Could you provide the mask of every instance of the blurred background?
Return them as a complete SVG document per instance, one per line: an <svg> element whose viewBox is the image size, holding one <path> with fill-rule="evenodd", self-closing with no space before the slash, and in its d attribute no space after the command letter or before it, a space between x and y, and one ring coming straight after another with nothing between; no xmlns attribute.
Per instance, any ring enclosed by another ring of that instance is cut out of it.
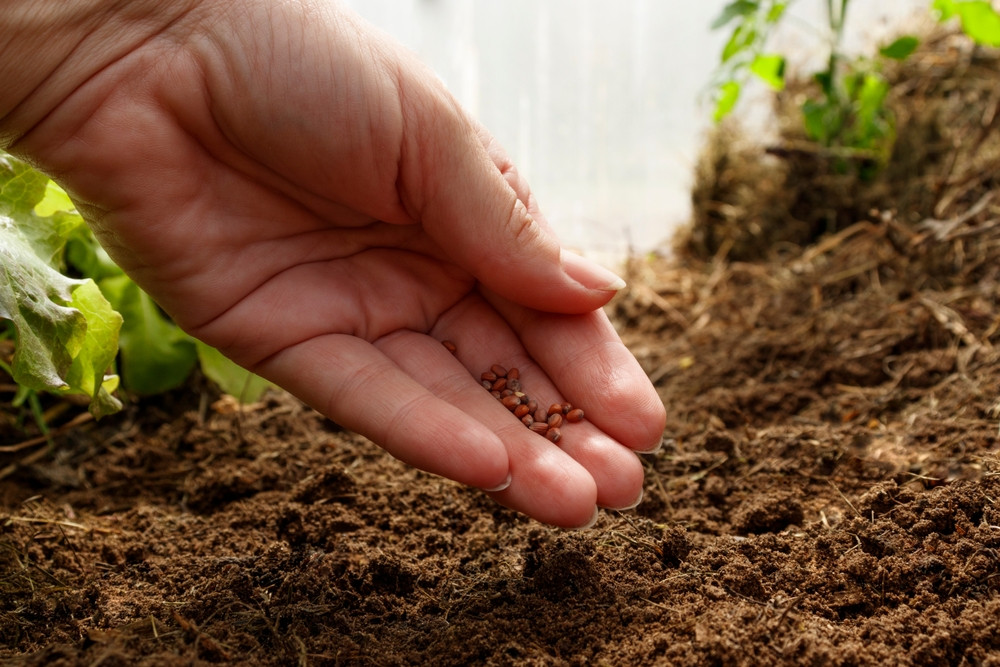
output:
<svg viewBox="0 0 1000 667"><path fill-rule="evenodd" d="M666 246L675 228L688 220L694 164L711 120L710 83L728 32L709 28L728 1L689 2L642 0L508 0L502 3L473 0L348 0L356 11L409 47L436 71L456 97L500 140L529 181L545 213L564 244L607 262ZM848 52L872 49L927 15L929 0L864 0L851 4L846 31ZM800 54L791 65L820 67L826 56L824 0L800 0L793 4L783 30L776 37L783 52ZM763 89L759 95L748 95L735 115L752 122L755 108L768 104Z"/></svg>

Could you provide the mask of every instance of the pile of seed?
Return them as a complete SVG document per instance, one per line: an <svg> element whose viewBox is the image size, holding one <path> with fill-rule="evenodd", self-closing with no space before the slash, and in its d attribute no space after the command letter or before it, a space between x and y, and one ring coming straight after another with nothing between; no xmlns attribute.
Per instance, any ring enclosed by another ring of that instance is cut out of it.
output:
<svg viewBox="0 0 1000 667"><path fill-rule="evenodd" d="M553 403L546 409L540 406L537 401L526 395L520 382L520 374L517 368L508 369L498 364L494 364L480 375L481 385L487 390L521 421L529 429L545 437L554 443L558 442L562 436L561 429L565 423L577 423L584 419L584 411L567 403ZM453 342L446 340L441 343L454 355L457 351L457 347Z"/></svg>
<svg viewBox="0 0 1000 667"><path fill-rule="evenodd" d="M562 437L561 429L565 423L575 423L584 420L584 411L567 403L553 403L547 409L539 405L537 401L526 395L521 385L517 368L506 369L498 364L494 364L480 375L481 384L528 428L555 443Z"/></svg>

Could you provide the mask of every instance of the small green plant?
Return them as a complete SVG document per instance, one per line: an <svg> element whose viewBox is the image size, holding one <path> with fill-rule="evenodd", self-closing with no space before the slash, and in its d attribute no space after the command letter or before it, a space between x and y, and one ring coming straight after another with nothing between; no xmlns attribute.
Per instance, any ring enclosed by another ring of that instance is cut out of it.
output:
<svg viewBox="0 0 1000 667"><path fill-rule="evenodd" d="M880 59L848 58L842 52L843 33L849 0L826 0L829 54L825 68L814 76L820 95L806 100L802 107L804 132L808 138L841 157L861 157L880 163L887 159L894 139L894 122L884 102L890 86L882 75ZM720 120L733 110L749 77L755 76L777 91L784 88L786 59L783 55L766 51L770 36L785 16L791 3L772 0L737 0L726 7L712 27L719 28L735 24L722 54L720 72L722 79L716 96L715 119ZM904 36L879 50L880 58L906 59L918 44L916 37Z"/></svg>
<svg viewBox="0 0 1000 667"><path fill-rule="evenodd" d="M857 159L868 176L889 158L895 139L895 122L886 102L889 85L882 73L884 61L907 59L920 43L916 37L906 35L881 48L875 58L849 57L844 54L842 44L849 0L825 0L829 55L824 69L813 76L819 93L802 104L803 126L806 137L840 160L839 166L845 165L844 159ZM771 36L795 0L736 0L726 6L713 24L714 30L730 26L732 31L722 52L715 90L713 115L717 122L732 112L750 78L756 77L776 91L785 88L786 56L766 50ZM933 7L942 22L957 16L965 33L982 45L1000 45L1000 16L985 0L934 0Z"/></svg>
<svg viewBox="0 0 1000 667"><path fill-rule="evenodd" d="M0 152L0 338L14 339L13 361L1 367L19 385L14 404L37 406L36 392L86 395L91 413L98 417L120 410L121 404L115 393L121 379L126 389L137 394L157 394L182 385L196 365L226 392L255 400L268 384L235 365L212 348L194 340L169 320L149 297L106 255L65 192L47 177L13 157Z"/></svg>

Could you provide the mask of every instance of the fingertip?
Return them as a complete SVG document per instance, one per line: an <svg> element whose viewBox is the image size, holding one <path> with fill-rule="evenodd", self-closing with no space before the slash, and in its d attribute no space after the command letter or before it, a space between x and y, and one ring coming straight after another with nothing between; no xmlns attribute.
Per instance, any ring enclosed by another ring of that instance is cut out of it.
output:
<svg viewBox="0 0 1000 667"><path fill-rule="evenodd" d="M508 472L506 478L499 484L493 487L485 488L484 490L489 493L494 493L502 491L506 489L511 485L512 481L512 475Z"/></svg>
<svg viewBox="0 0 1000 667"><path fill-rule="evenodd" d="M576 526L568 527L569 530L580 531L584 531L593 528L596 524L600 516L600 507L595 506L589 519L583 524Z"/></svg>
<svg viewBox="0 0 1000 667"><path fill-rule="evenodd" d="M634 451L620 445L615 445L613 449L605 450L602 460L603 466L598 470L591 471L598 483L598 505L606 508L620 510L633 508L641 502L645 477L645 471L641 461Z"/></svg>
<svg viewBox="0 0 1000 667"><path fill-rule="evenodd" d="M573 280L586 289L607 293L609 298L626 286L624 279L600 264L563 248L560 252L560 262L564 272Z"/></svg>
<svg viewBox="0 0 1000 667"><path fill-rule="evenodd" d="M551 457L544 454L527 463L527 467L512 470L512 479L509 487L491 496L505 506L527 515L545 524L568 529L580 528L592 523L597 502L598 490L595 481L585 469L555 448Z"/></svg>
<svg viewBox="0 0 1000 667"><path fill-rule="evenodd" d="M588 417L608 434L634 452L649 453L659 448L666 425L666 408L655 388L647 380L644 373L630 353L626 353L618 368L632 366L633 373L618 373L609 380L595 409L587 411Z"/></svg>
<svg viewBox="0 0 1000 667"><path fill-rule="evenodd" d="M413 466L475 488L488 489L503 489L511 484L511 472L507 450L502 441L486 428L449 405L440 404L436 407L440 413L455 412L450 419L425 423L418 420L410 420L403 434L389 436L383 444L384 448L399 459ZM455 427L463 422L468 422L465 429Z"/></svg>

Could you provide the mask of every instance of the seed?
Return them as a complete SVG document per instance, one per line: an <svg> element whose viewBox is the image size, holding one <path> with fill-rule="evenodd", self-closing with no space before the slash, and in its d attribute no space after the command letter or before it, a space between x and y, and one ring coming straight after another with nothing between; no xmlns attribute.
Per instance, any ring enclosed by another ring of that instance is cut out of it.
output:
<svg viewBox="0 0 1000 667"><path fill-rule="evenodd" d="M520 370L515 367L508 369L498 364L494 364L481 374L481 384L525 425L528 429L545 437L553 443L559 442L562 436L560 428L568 423L574 423L584 420L584 413L582 409L574 408L569 402L553 403L548 408L540 407L538 402L525 394L520 379Z"/></svg>
<svg viewBox="0 0 1000 667"><path fill-rule="evenodd" d="M442 344L450 353L455 354L457 353L457 347L455 343L449 340L443 340Z"/></svg>

